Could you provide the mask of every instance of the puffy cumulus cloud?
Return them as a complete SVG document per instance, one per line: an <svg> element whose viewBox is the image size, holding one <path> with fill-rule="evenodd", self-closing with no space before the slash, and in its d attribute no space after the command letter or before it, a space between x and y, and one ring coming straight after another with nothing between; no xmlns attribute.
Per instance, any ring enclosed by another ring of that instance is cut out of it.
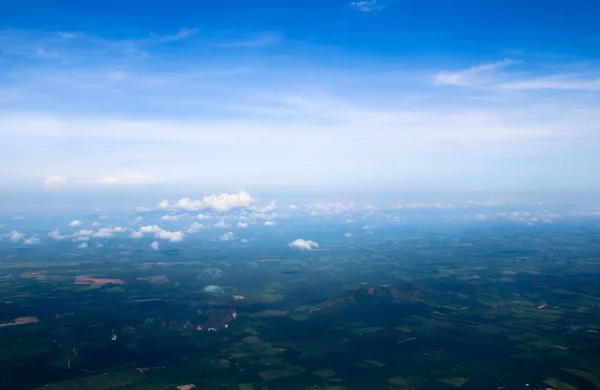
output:
<svg viewBox="0 0 600 390"><path fill-rule="evenodd" d="M126 229L123 227L116 227L112 230L116 233L121 233L125 231Z"/></svg>
<svg viewBox="0 0 600 390"><path fill-rule="evenodd" d="M218 228L227 228L231 225L229 225L222 220L217 223L213 225L215 226L213 227Z"/></svg>
<svg viewBox="0 0 600 390"><path fill-rule="evenodd" d="M189 216L186 214L178 214L176 215L165 215L161 217L162 220L169 221L178 221L187 217Z"/></svg>
<svg viewBox="0 0 600 390"><path fill-rule="evenodd" d="M54 230L48 233L48 236L53 239L58 240L60 240L65 239L69 237L68 235L61 235L58 230Z"/></svg>
<svg viewBox="0 0 600 390"><path fill-rule="evenodd" d="M265 221L264 224L264 226L275 226L276 224L276 222L274 221Z"/></svg>
<svg viewBox="0 0 600 390"><path fill-rule="evenodd" d="M219 239L222 242L233 240L234 238L235 237L233 232L230 231L220 236Z"/></svg>
<svg viewBox="0 0 600 390"><path fill-rule="evenodd" d="M38 238L32 237L31 238L25 239L23 242L24 244L29 245L35 245L40 243L41 242Z"/></svg>
<svg viewBox="0 0 600 390"><path fill-rule="evenodd" d="M155 251L158 251L159 249L159 243L156 241L155 241L150 244L150 248Z"/></svg>
<svg viewBox="0 0 600 390"><path fill-rule="evenodd" d="M262 205L256 205L248 208L250 209L250 210L261 213L267 213L272 212L276 210L278 206L276 201L271 201L269 204L261 206Z"/></svg>
<svg viewBox="0 0 600 390"><path fill-rule="evenodd" d="M96 221L95 220L92 224L92 226L95 226L93 227L98 226L99 226L99 223Z"/></svg>
<svg viewBox="0 0 600 390"><path fill-rule="evenodd" d="M54 175L49 177L43 182L43 186L47 188L58 188L63 187L67 185L67 179L62 176L58 175Z"/></svg>
<svg viewBox="0 0 600 390"><path fill-rule="evenodd" d="M207 285L203 290L204 292L214 294L218 294L223 293L223 289L219 286L215 285Z"/></svg>
<svg viewBox="0 0 600 390"><path fill-rule="evenodd" d="M82 249L87 248L88 248L88 243L86 242L84 242L79 245L77 247Z"/></svg>
<svg viewBox="0 0 600 390"><path fill-rule="evenodd" d="M74 220L69 223L69 226L74 227L76 227L81 225L84 223L80 220Z"/></svg>
<svg viewBox="0 0 600 390"><path fill-rule="evenodd" d="M352 212L356 211L356 205L353 203L344 204L342 203L315 203L317 204L310 205L309 208L311 211L311 215L318 215L325 214L323 215L339 214L348 212Z"/></svg>
<svg viewBox="0 0 600 390"><path fill-rule="evenodd" d="M242 243L246 243L249 241L247 239L243 238L239 241Z"/></svg>
<svg viewBox="0 0 600 390"><path fill-rule="evenodd" d="M94 231L87 229L84 229L80 230L75 233L74 234L75 237L86 236L92 236L94 233Z"/></svg>
<svg viewBox="0 0 600 390"><path fill-rule="evenodd" d="M183 241L184 235L181 231L177 231L173 232L165 230L162 230L156 234L155 237L156 239L167 240L171 242L179 242Z"/></svg>
<svg viewBox="0 0 600 390"><path fill-rule="evenodd" d="M288 244L290 246L288 247L296 248L302 250L310 250L314 248L318 248L319 247L318 243L311 240L297 239Z"/></svg>
<svg viewBox="0 0 600 390"><path fill-rule="evenodd" d="M242 228L246 228L248 227L248 223L243 222L239 222L238 224L237 222L237 227Z"/></svg>
<svg viewBox="0 0 600 390"><path fill-rule="evenodd" d="M21 240L25 237L25 234L15 230L14 230L9 233L9 239L14 242L17 242Z"/></svg>
<svg viewBox="0 0 600 390"><path fill-rule="evenodd" d="M113 229L111 228L102 228L100 229L92 235L95 238L111 238L113 235Z"/></svg>
<svg viewBox="0 0 600 390"><path fill-rule="evenodd" d="M168 200L164 200L159 204L159 208L165 209L169 208L190 211L196 211L204 209L211 209L218 212L224 212L239 208L245 208L259 201L253 197L248 192L242 191L234 194L223 193L219 195L212 195L203 197L202 199L194 200L188 197L180 199L172 205Z"/></svg>
<svg viewBox="0 0 600 390"><path fill-rule="evenodd" d="M144 236L142 232L138 231L134 231L131 233L131 237L134 238L142 238Z"/></svg>
<svg viewBox="0 0 600 390"><path fill-rule="evenodd" d="M350 238L353 237L353 234L351 233L346 233L345 232L344 237Z"/></svg>
<svg viewBox="0 0 600 390"><path fill-rule="evenodd" d="M196 218L201 220L206 219L210 219L213 217L207 214L206 214L201 213L197 215Z"/></svg>
<svg viewBox="0 0 600 390"><path fill-rule="evenodd" d="M193 222L189 227L187 230L187 233L193 234L204 228L204 225L197 222Z"/></svg>
<svg viewBox="0 0 600 390"><path fill-rule="evenodd" d="M140 227L139 232L142 233L152 233L156 234L163 230L162 228L161 228L157 225L146 225L148 226L144 226Z"/></svg>

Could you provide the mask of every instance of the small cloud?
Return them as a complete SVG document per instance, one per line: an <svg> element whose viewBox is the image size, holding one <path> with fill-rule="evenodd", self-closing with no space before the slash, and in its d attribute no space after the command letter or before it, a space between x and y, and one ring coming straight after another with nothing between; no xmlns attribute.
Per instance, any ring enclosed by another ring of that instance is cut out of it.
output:
<svg viewBox="0 0 600 390"><path fill-rule="evenodd" d="M183 241L184 236L182 232L180 231L173 232L165 230L161 230L163 231L158 232L155 236L156 239L167 240L171 242L179 242Z"/></svg>
<svg viewBox="0 0 600 390"><path fill-rule="evenodd" d="M298 208L298 206L291 204L293 205L289 205L288 208L292 210L297 210Z"/></svg>
<svg viewBox="0 0 600 390"><path fill-rule="evenodd" d="M275 226L276 224L276 222L274 221L265 221L264 226Z"/></svg>
<svg viewBox="0 0 600 390"><path fill-rule="evenodd" d="M79 220L74 220L69 223L69 226L74 227L76 227L82 225L83 222Z"/></svg>
<svg viewBox="0 0 600 390"><path fill-rule="evenodd" d="M220 221L213 226L216 228L227 228L231 225L226 224L224 221Z"/></svg>
<svg viewBox="0 0 600 390"><path fill-rule="evenodd" d="M193 222L187 230L187 234L188 233L192 234L204 228L204 225L201 224L197 222Z"/></svg>
<svg viewBox="0 0 600 390"><path fill-rule="evenodd" d="M23 216L16 216L12 217L13 222L14 221L18 221L23 220L26 218Z"/></svg>
<svg viewBox="0 0 600 390"><path fill-rule="evenodd" d="M242 228L246 228L248 227L248 223L240 222L237 225L237 227Z"/></svg>
<svg viewBox="0 0 600 390"><path fill-rule="evenodd" d="M78 248L82 248L80 249L88 248L88 243L86 242L85 242L81 243L81 244L76 247Z"/></svg>
<svg viewBox="0 0 600 390"><path fill-rule="evenodd" d="M92 224L92 226L97 226L100 224L96 221L95 220Z"/></svg>
<svg viewBox="0 0 600 390"><path fill-rule="evenodd" d="M210 219L213 218L209 215L201 213L196 216L197 219Z"/></svg>
<svg viewBox="0 0 600 390"><path fill-rule="evenodd" d="M246 243L249 241L247 239L243 238L239 241L242 243Z"/></svg>
<svg viewBox="0 0 600 390"><path fill-rule="evenodd" d="M162 35L151 34L152 37L161 42L171 42L181 40L198 34L199 30L198 28L184 28L186 27L180 29L177 33L169 35L165 35L161 36Z"/></svg>
<svg viewBox="0 0 600 390"><path fill-rule="evenodd" d="M350 3L350 6L355 9L362 12L368 12L377 11L381 10L385 8L385 5L382 4L376 0L372 0L370 1L354 1Z"/></svg>
<svg viewBox="0 0 600 390"><path fill-rule="evenodd" d="M166 209L170 207L169 201L165 199L160 202L158 206L161 209Z"/></svg>
<svg viewBox="0 0 600 390"><path fill-rule="evenodd" d="M498 70L511 65L515 64L515 61L506 59L505 60L477 65L465 70L453 71L443 71L435 74L432 83L435 85L444 85L461 86L465 87L470 86L486 84L496 80Z"/></svg>
<svg viewBox="0 0 600 390"><path fill-rule="evenodd" d="M104 176L95 182L91 184L112 185L140 185L156 183L158 180L158 178L152 175L148 174L122 174L124 175L110 176Z"/></svg>
<svg viewBox="0 0 600 390"><path fill-rule="evenodd" d="M149 212L150 210L149 208L142 206L138 206L136 209L136 211L141 212Z"/></svg>
<svg viewBox="0 0 600 390"><path fill-rule="evenodd" d="M49 231L48 236L51 238L57 240L68 238L68 236L66 235L61 235L58 230L54 230L50 232Z"/></svg>
<svg viewBox="0 0 600 390"><path fill-rule="evenodd" d="M257 199L253 198L248 192L242 191L241 192L232 194L224 193L220 195L210 195L198 200L194 200L188 197L179 199L176 203L170 206L173 208L189 211L196 211L204 209L211 209L220 212L225 212L233 209L249 207L253 203L257 202ZM169 202L165 200L159 204L159 207L164 208L169 207Z"/></svg>
<svg viewBox="0 0 600 390"><path fill-rule="evenodd" d="M150 248L155 251L158 251L159 249L159 243L156 241L155 241L150 244Z"/></svg>
<svg viewBox="0 0 600 390"><path fill-rule="evenodd" d="M179 214L177 215L166 215L160 218L163 220L170 221L178 221L189 216L186 214Z"/></svg>
<svg viewBox="0 0 600 390"><path fill-rule="evenodd" d="M229 241L234 239L234 233L230 231L220 236L219 239L222 242Z"/></svg>
<svg viewBox="0 0 600 390"><path fill-rule="evenodd" d="M353 237L353 234L351 233L346 233L345 232L344 237L350 238Z"/></svg>
<svg viewBox="0 0 600 390"><path fill-rule="evenodd" d="M223 290L220 286L214 285L208 285L202 290L205 292L213 294L219 294L223 292Z"/></svg>
<svg viewBox="0 0 600 390"><path fill-rule="evenodd" d="M138 231L134 231L131 233L131 237L134 238L141 238L143 237L143 233Z"/></svg>
<svg viewBox="0 0 600 390"><path fill-rule="evenodd" d="M31 238L25 239L23 243L27 245L35 245L40 243L41 242L38 238L32 237Z"/></svg>
<svg viewBox="0 0 600 390"><path fill-rule="evenodd" d="M59 188L63 187L67 185L67 179L62 176L58 175L53 175L55 176L51 176L44 181L43 183L44 187L51 188Z"/></svg>
<svg viewBox="0 0 600 390"><path fill-rule="evenodd" d="M98 243L97 241L96 246L97 248L101 248L105 246L101 243L99 241Z"/></svg>
<svg viewBox="0 0 600 390"><path fill-rule="evenodd" d="M100 215L98 219L103 220L108 219L111 217L108 215Z"/></svg>
<svg viewBox="0 0 600 390"><path fill-rule="evenodd" d="M111 228L102 228L92 235L95 238L111 238L113 235L114 230Z"/></svg>
<svg viewBox="0 0 600 390"><path fill-rule="evenodd" d="M87 229L82 229L75 233L74 236L90 236L94 234L94 231Z"/></svg>
<svg viewBox="0 0 600 390"><path fill-rule="evenodd" d="M140 227L139 232L142 233L152 233L156 234L164 230L157 225L146 225L148 226L144 226Z"/></svg>
<svg viewBox="0 0 600 390"><path fill-rule="evenodd" d="M313 248L317 248L319 247L318 243L311 240L297 239L287 245L290 247L295 248L302 250L312 250Z"/></svg>

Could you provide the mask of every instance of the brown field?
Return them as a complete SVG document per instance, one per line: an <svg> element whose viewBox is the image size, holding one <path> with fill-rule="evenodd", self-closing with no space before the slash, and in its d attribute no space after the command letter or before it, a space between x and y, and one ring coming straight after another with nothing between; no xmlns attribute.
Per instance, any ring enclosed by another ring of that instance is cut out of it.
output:
<svg viewBox="0 0 600 390"><path fill-rule="evenodd" d="M120 285L124 284L124 281L119 279L115 279L97 278L85 275L76 276L76 280L75 280L74 284L83 285L94 285L115 284L120 284Z"/></svg>
<svg viewBox="0 0 600 390"><path fill-rule="evenodd" d="M18 317L20 318L16 318L13 322L0 324L0 327L4 327L20 325L31 323L36 323L40 320L36 317Z"/></svg>

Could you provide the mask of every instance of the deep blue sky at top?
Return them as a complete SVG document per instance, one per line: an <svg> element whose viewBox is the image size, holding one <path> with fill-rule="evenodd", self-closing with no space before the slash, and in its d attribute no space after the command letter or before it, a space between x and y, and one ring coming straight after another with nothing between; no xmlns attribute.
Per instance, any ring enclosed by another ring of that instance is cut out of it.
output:
<svg viewBox="0 0 600 390"><path fill-rule="evenodd" d="M283 31L288 39L313 40L317 43L350 49L354 52L384 56L401 52L407 55L426 53L457 55L464 52L486 54L497 52L498 47L569 53L585 56L597 56L600 45L600 30L598 26L600 2L591 0L560 1L556 0L495 0L491 1L471 0L392 0L379 2L386 12L355 12L346 1L338 0L318 1L313 0L291 1L257 0L199 1L181 0L163 1L147 0L143 1L17 0L4 0L0 20L3 27L13 28L79 31L117 38L147 35L149 30L156 34L168 34L184 26L193 26L210 33L232 31L238 32Z"/></svg>

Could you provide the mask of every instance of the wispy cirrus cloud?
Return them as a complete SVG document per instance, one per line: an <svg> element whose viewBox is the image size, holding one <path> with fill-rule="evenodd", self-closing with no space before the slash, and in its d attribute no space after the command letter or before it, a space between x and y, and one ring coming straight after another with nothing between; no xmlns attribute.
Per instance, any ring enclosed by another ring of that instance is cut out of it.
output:
<svg viewBox="0 0 600 390"><path fill-rule="evenodd" d="M363 0L361 1L354 1L350 3L349 2L350 7L362 12L370 12L382 10L386 7L386 6L379 1L375 0Z"/></svg>
<svg viewBox="0 0 600 390"><path fill-rule="evenodd" d="M435 74L432 81L434 85L444 85L463 86L463 87L488 84L497 81L499 76L498 71L516 63L514 60L505 59L500 61L476 65L464 70L448 71L442 71Z"/></svg>
<svg viewBox="0 0 600 390"><path fill-rule="evenodd" d="M170 42L177 41L197 35L199 31L199 29L195 27L193 28L184 28L186 27L180 29L177 33L173 34L163 35L151 34L151 37L161 42Z"/></svg>

